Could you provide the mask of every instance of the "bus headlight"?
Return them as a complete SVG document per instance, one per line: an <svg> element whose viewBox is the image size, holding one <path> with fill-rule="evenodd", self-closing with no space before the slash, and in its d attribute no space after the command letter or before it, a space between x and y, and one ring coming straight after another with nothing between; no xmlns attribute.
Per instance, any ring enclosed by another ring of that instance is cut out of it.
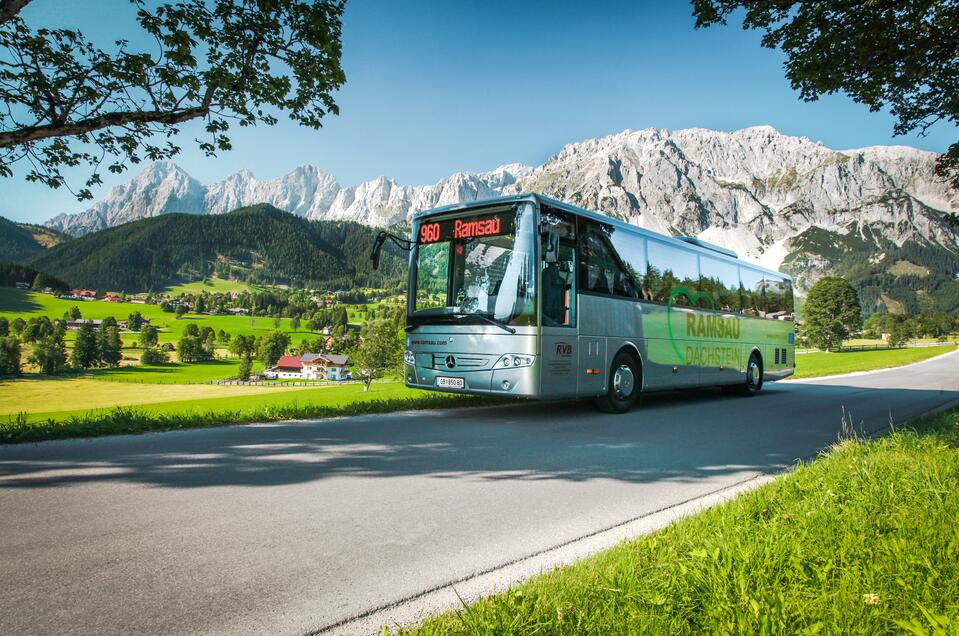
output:
<svg viewBox="0 0 959 636"><path fill-rule="evenodd" d="M504 368L527 367L531 366L533 363L533 356L522 354L504 354L496 363L495 368Z"/></svg>
<svg viewBox="0 0 959 636"><path fill-rule="evenodd" d="M404 354L404 363L412 366L415 366L415 358L413 352L407 349Z"/></svg>

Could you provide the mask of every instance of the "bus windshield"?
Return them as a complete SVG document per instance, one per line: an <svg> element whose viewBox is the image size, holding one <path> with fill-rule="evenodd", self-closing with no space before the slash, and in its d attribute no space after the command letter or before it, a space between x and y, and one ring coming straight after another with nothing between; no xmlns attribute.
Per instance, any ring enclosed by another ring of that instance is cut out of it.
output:
<svg viewBox="0 0 959 636"><path fill-rule="evenodd" d="M484 324L491 321L508 325L526 326L535 324L535 230L534 208L530 203L516 207L446 219L423 219L417 230L413 303L409 325L449 323Z"/></svg>

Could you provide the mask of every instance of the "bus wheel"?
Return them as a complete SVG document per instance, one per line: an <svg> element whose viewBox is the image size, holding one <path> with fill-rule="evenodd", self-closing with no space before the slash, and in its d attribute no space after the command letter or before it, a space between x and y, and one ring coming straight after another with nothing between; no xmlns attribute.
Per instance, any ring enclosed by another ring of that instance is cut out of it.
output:
<svg viewBox="0 0 959 636"><path fill-rule="evenodd" d="M641 391L641 377L638 370L636 360L626 352L621 352L616 355L611 366L606 395L597 399L597 406L603 411L613 413L625 413L634 405Z"/></svg>
<svg viewBox="0 0 959 636"><path fill-rule="evenodd" d="M762 373L761 362L757 354L753 353L750 357L747 367L746 378L745 382L740 386L739 393L741 396L752 397L762 389Z"/></svg>

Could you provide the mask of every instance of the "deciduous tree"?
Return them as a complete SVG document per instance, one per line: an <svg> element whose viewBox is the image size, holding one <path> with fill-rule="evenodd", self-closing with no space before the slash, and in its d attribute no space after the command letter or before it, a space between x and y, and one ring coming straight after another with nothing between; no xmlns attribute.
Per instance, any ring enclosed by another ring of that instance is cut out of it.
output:
<svg viewBox="0 0 959 636"><path fill-rule="evenodd" d="M903 0L896 2L864 2L860 0L692 0L697 28L726 23L726 18L743 9L743 28L764 30L763 47L783 50L786 76L803 100L812 101L823 95L842 91L875 112L888 107L897 121L894 128L896 135L918 130L922 135L935 123L959 124L959 9L959 4L952 0ZM938 159L937 172L959 189L959 141Z"/></svg>
<svg viewBox="0 0 959 636"><path fill-rule="evenodd" d="M280 112L307 128L319 128L325 114L339 112L332 95L346 80L340 64L343 0L183 0L157 3L135 0L136 24L118 26L114 42L107 46L72 28L53 29L30 24L21 11L31 0L3 0L0 4L0 101L6 106L0 114L0 176L11 176L11 166L22 159L29 163L26 178L55 188L66 185L60 169L87 163L93 172L76 194L79 199L92 198L90 187L101 182L99 170L106 156L108 171L120 173L131 163L174 157L181 148L172 141L184 122L203 120L208 137L196 141L207 156L232 148L228 133L232 121L242 126L277 123ZM142 47L131 42L150 42Z"/></svg>
<svg viewBox="0 0 959 636"><path fill-rule="evenodd" d="M851 333L860 329L863 322L858 294L855 290L843 277L824 277L815 283L807 296L803 311L804 316L803 327L806 336L818 347L823 350L829 350L841 346L843 340L847 338Z"/></svg>
<svg viewBox="0 0 959 636"><path fill-rule="evenodd" d="M285 352L290 343L289 335L279 330L277 330L262 338L258 347L258 357L265 365L270 366L274 365Z"/></svg>
<svg viewBox="0 0 959 636"><path fill-rule="evenodd" d="M128 326L130 330L135 331L140 331L144 324L144 320L142 315L139 311L135 311L128 315Z"/></svg>
<svg viewBox="0 0 959 636"><path fill-rule="evenodd" d="M152 325L144 325L140 331L139 339L143 348L148 349L156 346L158 341L158 329Z"/></svg>
<svg viewBox="0 0 959 636"><path fill-rule="evenodd" d="M67 358L65 346L63 339L55 336L48 336L33 345L31 354L28 359L28 362L37 366L42 374L49 375L56 375L64 372L66 369Z"/></svg>
<svg viewBox="0 0 959 636"><path fill-rule="evenodd" d="M390 323L386 321L375 321L367 324L362 334L361 339L353 354L353 364L364 384L364 391L368 391L371 384L374 380L399 369L402 362L402 343L397 333Z"/></svg>

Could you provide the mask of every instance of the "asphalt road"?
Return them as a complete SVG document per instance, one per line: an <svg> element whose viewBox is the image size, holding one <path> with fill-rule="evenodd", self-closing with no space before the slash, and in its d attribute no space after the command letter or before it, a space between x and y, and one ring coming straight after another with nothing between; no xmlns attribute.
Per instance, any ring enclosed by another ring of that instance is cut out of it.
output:
<svg viewBox="0 0 959 636"><path fill-rule="evenodd" d="M306 633L444 584L763 473L775 472L835 441L844 407L854 423L872 431L959 399L959 354L900 369L814 382L769 384L756 399L725 397L715 390L649 396L641 408L625 416L599 414L583 403L521 404L484 409L404 413L312 422L284 423L0 447L0 634L97 633Z"/></svg>

